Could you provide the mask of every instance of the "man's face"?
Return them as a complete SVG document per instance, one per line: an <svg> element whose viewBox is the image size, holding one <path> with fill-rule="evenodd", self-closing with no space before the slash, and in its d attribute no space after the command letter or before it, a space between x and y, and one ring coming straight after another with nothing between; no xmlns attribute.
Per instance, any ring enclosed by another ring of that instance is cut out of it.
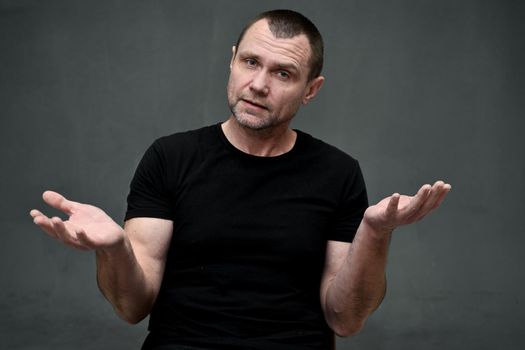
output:
<svg viewBox="0 0 525 350"><path fill-rule="evenodd" d="M322 83L322 78L313 90L312 85L317 79L308 82L309 62L311 51L307 37L303 34L290 38L275 38L268 27L267 21L263 19L253 24L246 32L238 48L234 48L230 76L227 89L229 106L238 123L245 127L255 130L261 130L283 125L287 125L294 116L302 103L307 103L315 94Z"/></svg>

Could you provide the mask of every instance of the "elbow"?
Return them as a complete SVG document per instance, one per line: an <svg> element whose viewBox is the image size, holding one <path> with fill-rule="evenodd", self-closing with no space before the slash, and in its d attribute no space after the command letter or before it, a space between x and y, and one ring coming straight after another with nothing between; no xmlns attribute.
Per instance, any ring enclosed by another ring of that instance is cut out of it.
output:
<svg viewBox="0 0 525 350"><path fill-rule="evenodd" d="M134 302L122 300L120 300L113 303L113 308L118 317L129 324L133 325L137 324L147 317L150 312L152 307L152 303L141 303L137 301Z"/></svg>
<svg viewBox="0 0 525 350"><path fill-rule="evenodd" d="M106 295L105 293L106 298L111 304L116 315L121 319L129 324L133 325L137 324L147 317L151 311L153 304L153 299L139 299L135 298L133 299L120 297L112 295Z"/></svg>
<svg viewBox="0 0 525 350"><path fill-rule="evenodd" d="M116 307L117 308L114 308L115 312L121 319L129 324L133 325L137 324L147 317L148 313L129 312L131 311L121 309Z"/></svg>
<svg viewBox="0 0 525 350"><path fill-rule="evenodd" d="M360 299L356 304L359 305L366 305L366 307L358 309L359 310L354 309L348 313L338 312L333 309L333 320L334 320L330 326L336 335L340 337L349 337L357 334L363 329L368 318L380 305L386 293L386 287L381 296L377 302L368 301Z"/></svg>
<svg viewBox="0 0 525 350"><path fill-rule="evenodd" d="M355 308L335 308L327 309L330 311L325 314L326 320L329 326L336 335L340 337L350 337L360 332L364 327L366 322L372 311L369 309L360 309L356 310ZM358 305L362 305L364 303L359 302Z"/></svg>
<svg viewBox="0 0 525 350"><path fill-rule="evenodd" d="M145 316L143 317L131 317L123 318L123 320L127 322L127 323L131 325L135 325L137 324L145 318Z"/></svg>
<svg viewBox="0 0 525 350"><path fill-rule="evenodd" d="M354 321L341 323L336 325L332 325L331 327L335 334L339 337L350 337L355 335L361 331L363 329L365 322L364 320L360 321Z"/></svg>

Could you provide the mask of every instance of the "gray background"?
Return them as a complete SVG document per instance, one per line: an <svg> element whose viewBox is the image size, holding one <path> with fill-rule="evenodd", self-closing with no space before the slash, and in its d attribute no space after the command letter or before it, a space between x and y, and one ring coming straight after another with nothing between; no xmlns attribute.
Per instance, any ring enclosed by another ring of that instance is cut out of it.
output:
<svg viewBox="0 0 525 350"><path fill-rule="evenodd" d="M525 348L523 297L524 189L523 132L525 39L523 2L497 1L233 1L0 1L0 159L1 285L0 349L138 349L145 334L146 321L132 327L119 320L96 288L94 254L74 251L53 241L34 226L27 212L33 207L44 208L39 195L46 189L58 190L71 198L103 207L116 221L122 221L129 181L144 150L156 137L225 120L228 115L225 90L231 49L244 22L262 10L285 7L301 11L317 24L326 41L325 85L318 98L300 112L293 125L347 151L361 161L372 203L394 192L413 193L421 184L443 178L453 184L453 190L441 209L421 223L398 230L392 242L388 266L389 288L387 298L359 336L338 340L338 349L521 349Z"/></svg>

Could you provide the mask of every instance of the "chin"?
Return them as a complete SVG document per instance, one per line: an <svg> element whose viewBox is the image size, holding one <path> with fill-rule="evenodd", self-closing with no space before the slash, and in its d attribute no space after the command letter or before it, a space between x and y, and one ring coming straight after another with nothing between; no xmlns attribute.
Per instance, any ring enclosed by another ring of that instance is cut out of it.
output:
<svg viewBox="0 0 525 350"><path fill-rule="evenodd" d="M271 119L262 117L255 116L251 114L247 113L238 113L233 110L233 114L238 124L243 127L249 129L256 131L263 130L270 128L274 126L274 124Z"/></svg>

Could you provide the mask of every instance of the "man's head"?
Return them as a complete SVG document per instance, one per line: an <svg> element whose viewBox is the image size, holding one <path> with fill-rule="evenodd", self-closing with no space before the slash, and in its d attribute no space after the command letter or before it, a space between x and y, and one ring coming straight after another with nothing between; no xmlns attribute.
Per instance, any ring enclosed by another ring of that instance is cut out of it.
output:
<svg viewBox="0 0 525 350"><path fill-rule="evenodd" d="M292 38L303 33L307 37L310 45L311 55L309 59L310 71L307 80L311 80L320 75L323 67L324 47L322 36L314 24L307 18L301 14L292 10L280 9L263 12L258 15L245 26L240 34L235 46L238 48L248 29L255 23L261 20L266 20L273 35L277 38Z"/></svg>
<svg viewBox="0 0 525 350"><path fill-rule="evenodd" d="M288 10L278 10L263 13L249 23L240 35L237 45L232 48L231 70L228 85L228 100L232 113L239 124L250 129L259 130L287 126L298 110L301 104L306 104L316 95L325 80L320 74L322 63L322 40L315 26L302 15Z"/></svg>

